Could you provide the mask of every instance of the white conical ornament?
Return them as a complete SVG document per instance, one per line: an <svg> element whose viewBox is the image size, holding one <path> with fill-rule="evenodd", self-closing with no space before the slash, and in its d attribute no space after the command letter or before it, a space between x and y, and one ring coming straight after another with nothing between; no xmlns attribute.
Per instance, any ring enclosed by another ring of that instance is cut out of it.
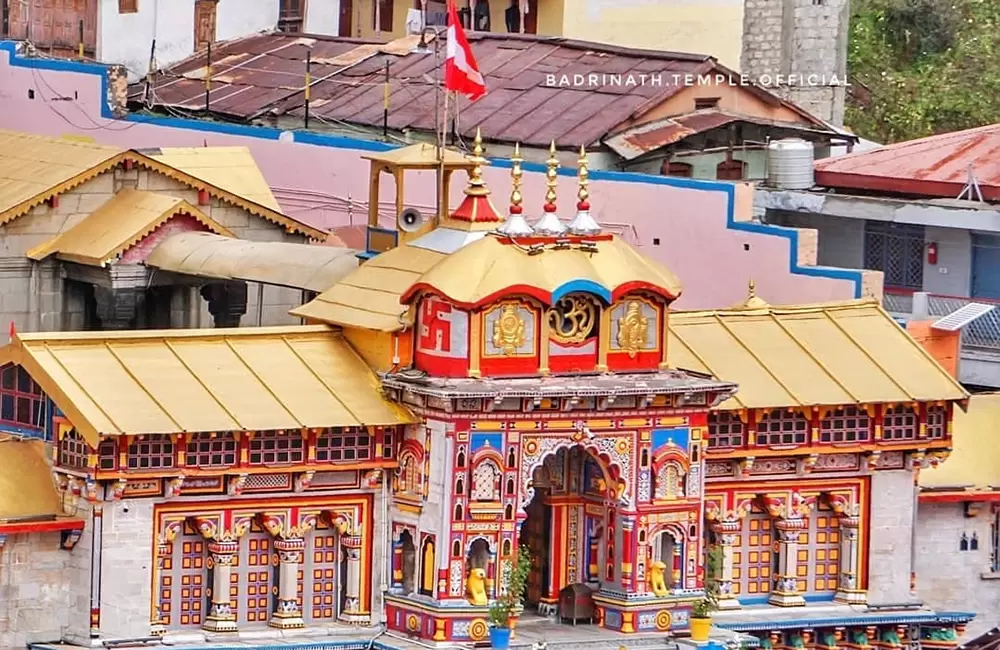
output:
<svg viewBox="0 0 1000 650"><path fill-rule="evenodd" d="M534 234L534 230L523 216L522 195L520 190L521 180L523 173L521 166L523 159L520 154L519 144L515 144L514 154L512 158L512 169L511 173L512 181L512 189L510 201L510 216L498 229L499 233L512 237L527 237Z"/></svg>
<svg viewBox="0 0 1000 650"><path fill-rule="evenodd" d="M559 164L556 154L556 146L554 140L550 147L550 157L547 161L546 181L547 189L545 198L544 215L534 224L534 229L537 234L545 236L560 236L565 234L567 230L566 225L561 222L556 214L556 190L558 179L557 171Z"/></svg>
<svg viewBox="0 0 1000 650"><path fill-rule="evenodd" d="M570 234L578 236L592 236L601 233L601 227L590 214L589 193L587 187L589 183L589 173L585 148L581 146L578 171L579 187L578 193L577 214L568 227Z"/></svg>

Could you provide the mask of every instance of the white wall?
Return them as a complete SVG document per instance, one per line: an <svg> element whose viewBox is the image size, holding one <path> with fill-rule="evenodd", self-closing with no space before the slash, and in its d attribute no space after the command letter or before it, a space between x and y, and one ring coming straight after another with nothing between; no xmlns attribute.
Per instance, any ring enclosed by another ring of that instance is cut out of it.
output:
<svg viewBox="0 0 1000 650"><path fill-rule="evenodd" d="M311 34L319 34L335 36L339 34L340 0L306 0L306 13L304 31Z"/></svg>
<svg viewBox="0 0 1000 650"><path fill-rule="evenodd" d="M137 0L138 13L118 14L118 0L100 0L98 15L98 35L97 58L108 63L120 63L128 68L130 81L142 76L148 71L150 52L154 37L156 41L155 62L160 69L185 58L194 53L194 0ZM227 40L275 28L278 17L278 0L218 0L216 31L218 40ZM313 4L329 3L339 5L339 0L314 0Z"/></svg>

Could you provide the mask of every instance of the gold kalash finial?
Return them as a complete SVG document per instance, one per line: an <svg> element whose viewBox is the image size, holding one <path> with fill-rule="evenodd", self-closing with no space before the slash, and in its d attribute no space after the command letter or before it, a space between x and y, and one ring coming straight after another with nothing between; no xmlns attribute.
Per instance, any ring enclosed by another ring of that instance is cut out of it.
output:
<svg viewBox="0 0 1000 650"><path fill-rule="evenodd" d="M751 278L748 283L748 297L744 302L734 307L734 309L766 309L770 306L766 301L757 296L755 281Z"/></svg>
<svg viewBox="0 0 1000 650"><path fill-rule="evenodd" d="M756 298L755 285L755 281L752 279L750 279L748 285L748 302Z"/></svg>
<svg viewBox="0 0 1000 650"><path fill-rule="evenodd" d="M523 209L522 207L523 197L521 191L521 186L523 174L522 165L524 159L521 156L519 143L516 143L511 161L512 165L511 172L512 189L510 197L510 214L521 214Z"/></svg>
<svg viewBox="0 0 1000 650"><path fill-rule="evenodd" d="M578 182L579 186L578 193L578 210L585 211L590 209L589 200L589 189L588 191L589 180L588 161L585 146L581 145L580 152L580 156L578 160Z"/></svg>
<svg viewBox="0 0 1000 650"><path fill-rule="evenodd" d="M547 167L546 174L546 189L544 211L553 213L557 211L556 203L557 197L556 189L558 184L558 173L559 161L556 154L556 142L553 140L550 147L550 156L546 163Z"/></svg>
<svg viewBox="0 0 1000 650"><path fill-rule="evenodd" d="M481 131L478 127L476 133L474 140L472 154L466 158L474 164L469 173L469 179L465 194L471 196L486 196L490 193L482 176L482 166L488 163L484 156L484 150L481 133Z"/></svg>

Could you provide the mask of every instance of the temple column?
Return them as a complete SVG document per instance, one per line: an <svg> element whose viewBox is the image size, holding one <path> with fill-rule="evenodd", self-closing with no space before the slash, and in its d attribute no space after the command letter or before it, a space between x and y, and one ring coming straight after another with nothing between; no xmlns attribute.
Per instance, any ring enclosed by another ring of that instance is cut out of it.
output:
<svg viewBox="0 0 1000 650"><path fill-rule="evenodd" d="M268 624L271 627L283 629L300 628L306 626L298 602L298 572L302 562L305 548L305 543L302 538L274 539L273 546L278 553L279 561L278 592L277 606Z"/></svg>
<svg viewBox="0 0 1000 650"><path fill-rule="evenodd" d="M150 632L151 636L163 636L166 632L166 627L163 622L163 618L160 603L161 577L164 561L170 547L166 540L161 537L158 541L155 552L155 556L153 566L153 612L150 621Z"/></svg>
<svg viewBox="0 0 1000 650"><path fill-rule="evenodd" d="M742 606L735 596L733 586L735 573L734 568L734 553L741 526L741 521L732 521L720 522L712 524L712 530L715 535L715 539L721 551L721 565L720 576L715 580L718 590L717 598L719 610L738 609Z"/></svg>
<svg viewBox="0 0 1000 650"><path fill-rule="evenodd" d="M344 535L341 539L341 546L345 550L347 566L346 574L346 584L344 585L345 601L342 617L350 621L358 621L368 617L362 612L361 593L361 582L363 574L362 557L362 537L358 535Z"/></svg>
<svg viewBox="0 0 1000 650"><path fill-rule="evenodd" d="M400 539L395 539L392 544L392 587L399 588L403 587L403 545Z"/></svg>
<svg viewBox="0 0 1000 650"><path fill-rule="evenodd" d="M236 616L231 607L230 590L232 566L238 552L239 546L237 541L219 541L213 540L208 543L212 573L212 583L211 604L208 616L202 626L204 630L216 632L237 632Z"/></svg>
<svg viewBox="0 0 1000 650"><path fill-rule="evenodd" d="M631 592L634 588L634 571L635 555L634 532L635 520L630 517L622 517L622 540L621 567L621 583L623 590L627 593Z"/></svg>
<svg viewBox="0 0 1000 650"><path fill-rule="evenodd" d="M486 586L488 597L496 598L499 595L497 586L498 582L497 577L498 576L497 555L495 550L490 550L489 557L487 565ZM498 547L500 542L495 542Z"/></svg>
<svg viewBox="0 0 1000 650"><path fill-rule="evenodd" d="M779 564L778 573L775 577L775 583L774 588L768 600L769 604L781 606L805 606L805 601L802 595L797 591L797 555L799 534L806 528L806 520L801 518L782 518L774 521L779 543Z"/></svg>
<svg viewBox="0 0 1000 650"><path fill-rule="evenodd" d="M859 556L858 546L860 518L856 516L841 516L839 520L840 534L840 556L838 589L835 596L836 601L854 604L864 604L868 601L866 592L860 588L860 578L858 574Z"/></svg>

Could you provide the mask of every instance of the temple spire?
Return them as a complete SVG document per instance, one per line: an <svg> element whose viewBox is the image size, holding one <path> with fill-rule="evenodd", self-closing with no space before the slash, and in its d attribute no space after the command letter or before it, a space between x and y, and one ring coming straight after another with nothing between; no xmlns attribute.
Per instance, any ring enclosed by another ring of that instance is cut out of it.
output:
<svg viewBox="0 0 1000 650"><path fill-rule="evenodd" d="M577 215L569 225L569 232L574 235L581 236L589 236L599 234L601 230L600 226L593 218L590 213L589 194L589 178L588 161L585 146L581 145L578 163L578 192Z"/></svg>
<svg viewBox="0 0 1000 650"><path fill-rule="evenodd" d="M760 309L766 309L770 307L770 305L756 294L756 287L754 279L750 279L748 283L748 292L747 299L743 302L735 306L734 309L745 309L749 310Z"/></svg>
<svg viewBox="0 0 1000 650"><path fill-rule="evenodd" d="M550 148L550 155L547 161L545 204L543 208L544 213L541 219L536 223L534 228L536 233L546 236L557 236L565 234L567 228L558 218L556 214L557 208L556 204L557 196L558 175L559 161L557 157L556 144L553 139Z"/></svg>
<svg viewBox="0 0 1000 650"><path fill-rule="evenodd" d="M519 143L516 143L513 155L511 159L512 166L511 171L512 191L511 189L509 217L497 231L511 237L523 237L533 235L534 231L523 216L521 185L523 174L522 166L523 160L521 156Z"/></svg>
<svg viewBox="0 0 1000 650"><path fill-rule="evenodd" d="M468 184L465 190L465 194L471 196L485 196L489 194L489 190L487 187L482 175L482 166L488 163L484 156L484 150L481 133L481 131L478 127L476 133L474 140L472 154L466 158L474 164L469 173L469 179Z"/></svg>

